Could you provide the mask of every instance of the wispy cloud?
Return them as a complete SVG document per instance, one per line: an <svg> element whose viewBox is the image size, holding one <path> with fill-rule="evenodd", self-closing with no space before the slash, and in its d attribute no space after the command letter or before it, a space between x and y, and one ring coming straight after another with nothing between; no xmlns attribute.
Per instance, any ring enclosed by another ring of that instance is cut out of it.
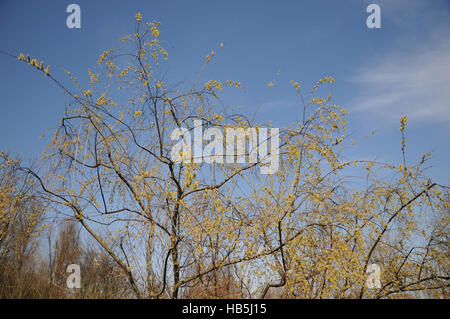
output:
<svg viewBox="0 0 450 319"><path fill-rule="evenodd" d="M421 45L410 51L390 54L358 70L352 80L359 89L360 94L351 104L353 109L373 113L385 120L398 119L401 115L406 115L413 120L421 120L429 122L450 121L450 40L448 36L450 30L434 35L430 41Z"/></svg>

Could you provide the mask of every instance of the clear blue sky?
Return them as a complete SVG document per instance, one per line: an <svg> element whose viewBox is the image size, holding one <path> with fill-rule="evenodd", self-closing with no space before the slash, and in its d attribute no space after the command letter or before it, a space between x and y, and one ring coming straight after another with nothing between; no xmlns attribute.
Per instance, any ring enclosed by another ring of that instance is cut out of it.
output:
<svg viewBox="0 0 450 319"><path fill-rule="evenodd" d="M400 116L407 115L409 119L407 130L410 163L419 159L424 152L435 150L434 167L431 172L438 182L446 185L450 176L450 149L448 140L450 126L450 0L372 0L381 6L381 29L368 29L366 24L368 0L331 1L150 1L59 0L47 1L14 1L0 0L0 49L15 54L25 52L51 65L52 74L61 80L65 78L59 66L64 66L83 82L87 83L87 68L95 65L99 55L104 49L120 47L119 38L134 31L134 14L140 10L145 19L162 21L161 37L169 54L168 75L172 81L194 79L206 55L223 41L225 47L209 66L204 76L221 80L231 79L241 81L245 89L234 97L233 104L242 105L243 113L251 114L261 99L268 84L280 69L281 73L265 100L259 117L261 121L272 120L275 125L287 124L299 114L299 106L295 92L289 85L290 80L298 81L302 87L309 90L317 80L326 75L332 75L337 81L331 88L334 103L344 106L349 110L350 131L357 137L363 137L375 129L376 135L356 148L353 155L360 158L378 158L397 162L401 161L399 123ZM41 73L0 54L0 149L8 149L26 159L39 156L47 141L38 139L42 132L56 127L64 109L64 93ZM81 29L68 29L65 22L68 15L65 9L70 2L81 6Z"/></svg>

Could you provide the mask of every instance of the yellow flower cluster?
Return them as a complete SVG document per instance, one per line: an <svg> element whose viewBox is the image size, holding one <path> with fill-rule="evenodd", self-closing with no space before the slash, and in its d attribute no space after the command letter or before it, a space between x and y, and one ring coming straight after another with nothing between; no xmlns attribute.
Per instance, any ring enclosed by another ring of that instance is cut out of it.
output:
<svg viewBox="0 0 450 319"><path fill-rule="evenodd" d="M98 76L99 75L94 73L89 69L88 68L88 72L90 79L90 85L93 86L94 84L94 82L99 82Z"/></svg>
<svg viewBox="0 0 450 319"><path fill-rule="evenodd" d="M292 84L296 89L297 93L301 94L300 93L300 89L301 87L298 82L294 82L292 79L290 82L291 86Z"/></svg>
<svg viewBox="0 0 450 319"><path fill-rule="evenodd" d="M106 59L107 55L111 53L112 51L113 50L109 50L105 51L101 54L97 63L100 64Z"/></svg>
<svg viewBox="0 0 450 319"><path fill-rule="evenodd" d="M151 29L152 33L153 36L158 37L160 33L160 32L156 27L152 27Z"/></svg>
<svg viewBox="0 0 450 319"><path fill-rule="evenodd" d="M135 16L137 21L140 22L142 20L142 16L140 12L138 12Z"/></svg>
<svg viewBox="0 0 450 319"><path fill-rule="evenodd" d="M403 116L402 118L401 116L400 123L401 123L400 130L401 131L403 132L405 128L407 121L407 116Z"/></svg>
<svg viewBox="0 0 450 319"><path fill-rule="evenodd" d="M37 59L33 59L31 60L29 55L27 53L27 57L25 60L25 57L23 53L20 53L18 57L18 60L21 61L27 61L28 64L32 66L37 67L35 68L42 71L48 76L49 76L49 72L50 66L47 66L44 70L44 63L42 60L39 65L39 63Z"/></svg>
<svg viewBox="0 0 450 319"><path fill-rule="evenodd" d="M99 106L107 104L107 102L105 98L105 94L101 95L97 100L96 105Z"/></svg>
<svg viewBox="0 0 450 319"><path fill-rule="evenodd" d="M319 86L325 82L331 83L335 82L334 78L330 76L325 76L324 78L319 80L316 84L311 92L312 93L317 90Z"/></svg>
<svg viewBox="0 0 450 319"><path fill-rule="evenodd" d="M231 87L242 88L242 86L240 82L236 81L227 80L226 83L227 85Z"/></svg>
<svg viewBox="0 0 450 319"><path fill-rule="evenodd" d="M83 93L86 98L93 95L92 94L92 93L90 89L88 89L88 90L83 92Z"/></svg>
<svg viewBox="0 0 450 319"><path fill-rule="evenodd" d="M223 86L223 84L222 83L215 80L211 80L205 83L205 88L208 90L213 90L211 89L215 88L219 90L222 90Z"/></svg>

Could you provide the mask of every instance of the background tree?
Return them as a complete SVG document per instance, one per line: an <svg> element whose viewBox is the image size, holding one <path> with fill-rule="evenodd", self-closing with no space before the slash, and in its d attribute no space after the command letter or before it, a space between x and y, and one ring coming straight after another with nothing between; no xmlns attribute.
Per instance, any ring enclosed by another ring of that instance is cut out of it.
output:
<svg viewBox="0 0 450 319"><path fill-rule="evenodd" d="M4 297L25 298L31 297L42 288L35 282L39 280L34 272L34 262L38 247L38 237L42 230L42 221L46 208L44 202L37 197L33 189L33 184L18 169L20 162L12 158L8 153L0 152L0 270L0 296Z"/></svg>

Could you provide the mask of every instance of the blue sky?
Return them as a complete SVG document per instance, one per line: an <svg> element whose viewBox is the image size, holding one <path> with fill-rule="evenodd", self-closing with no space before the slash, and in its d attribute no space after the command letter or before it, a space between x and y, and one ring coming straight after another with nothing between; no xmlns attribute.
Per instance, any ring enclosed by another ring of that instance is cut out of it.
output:
<svg viewBox="0 0 450 319"><path fill-rule="evenodd" d="M430 172L441 184L447 184L450 176L450 151L448 140L450 124L450 2L446 0L421 0L271 1L118 1L91 0L15 1L0 0L0 49L15 54L24 52L49 64L53 75L64 80L60 66L64 66L84 83L88 80L87 69L95 65L99 55L104 49L120 47L120 37L134 32L134 14L140 10L145 19L162 21L161 38L169 54L168 77L173 82L180 80L192 81L198 73L205 56L222 41L225 45L202 76L206 79L240 80L245 88L231 97L234 105L239 105L244 113L252 114L263 96L268 84L280 69L280 74L264 101L258 119L262 121L272 120L274 125L286 125L300 114L296 92L289 84L290 80L298 81L305 90L311 89L315 82L326 75L332 75L337 81L328 89L333 95L333 102L349 109L349 129L358 141L375 129L375 136L355 148L352 155L359 158L377 158L401 162L399 120L402 115L408 115L407 138L410 163L420 159L423 153L435 150L434 167ZM38 139L44 131L55 129L64 110L64 93L41 73L0 54L0 149L7 149L27 159L38 156L48 141ZM368 29L366 25L366 6L372 2L381 6L381 29ZM66 8L71 2L81 6L81 29L68 29L65 22L67 17Z"/></svg>

